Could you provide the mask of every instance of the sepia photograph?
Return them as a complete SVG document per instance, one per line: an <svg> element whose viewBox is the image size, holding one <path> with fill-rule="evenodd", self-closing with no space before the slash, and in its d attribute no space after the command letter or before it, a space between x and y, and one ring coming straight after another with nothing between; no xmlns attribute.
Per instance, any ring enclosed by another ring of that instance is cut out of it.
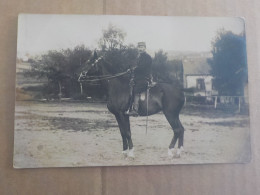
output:
<svg viewBox="0 0 260 195"><path fill-rule="evenodd" d="M82 15L20 14L18 20L17 57L16 62L16 90L13 168L68 167L109 166L162 165L228 163L249 163L251 158L249 103L245 22L243 18L233 17L188 17L154 16L96 15Z"/></svg>

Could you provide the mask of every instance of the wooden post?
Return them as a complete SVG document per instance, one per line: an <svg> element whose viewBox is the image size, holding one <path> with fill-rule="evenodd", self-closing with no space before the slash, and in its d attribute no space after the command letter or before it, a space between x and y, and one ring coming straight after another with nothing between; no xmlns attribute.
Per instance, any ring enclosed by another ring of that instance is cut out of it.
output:
<svg viewBox="0 0 260 195"><path fill-rule="evenodd" d="M215 96L215 106L214 106L216 110L217 106L217 96Z"/></svg>
<svg viewBox="0 0 260 195"><path fill-rule="evenodd" d="M239 99L239 107L238 112L240 113L241 106L241 102L240 97L238 97Z"/></svg>
<svg viewBox="0 0 260 195"><path fill-rule="evenodd" d="M83 93L83 89L81 81L80 84L81 96Z"/></svg>
<svg viewBox="0 0 260 195"><path fill-rule="evenodd" d="M59 96L59 101L61 101L62 93L62 88L60 80L58 83L59 87L59 91L58 98Z"/></svg>

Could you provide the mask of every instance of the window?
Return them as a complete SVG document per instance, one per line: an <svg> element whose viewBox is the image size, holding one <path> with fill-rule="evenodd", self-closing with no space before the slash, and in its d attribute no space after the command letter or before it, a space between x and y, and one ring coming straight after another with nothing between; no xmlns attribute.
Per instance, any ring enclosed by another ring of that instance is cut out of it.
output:
<svg viewBox="0 0 260 195"><path fill-rule="evenodd" d="M201 90L205 90L205 84L204 79L197 79L196 85L197 89Z"/></svg>

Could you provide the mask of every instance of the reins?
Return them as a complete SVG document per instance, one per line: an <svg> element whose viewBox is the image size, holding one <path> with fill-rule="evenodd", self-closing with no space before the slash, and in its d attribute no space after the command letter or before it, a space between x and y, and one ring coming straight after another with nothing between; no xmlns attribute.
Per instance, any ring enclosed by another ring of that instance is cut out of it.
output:
<svg viewBox="0 0 260 195"><path fill-rule="evenodd" d="M129 68L128 70L112 75L92 76L86 76L86 75L88 71L84 72L81 72L81 73L78 79L78 82L94 82L98 81L107 80L119 77L131 72L131 71ZM91 64L92 67L98 62L102 59L103 59L103 57L99 57L95 62ZM84 77L84 79L81 78Z"/></svg>
<svg viewBox="0 0 260 195"><path fill-rule="evenodd" d="M107 80L119 77L124 75L130 72L129 68L128 70L123 72L112 75L95 76L88 76L88 77L81 74L79 77L78 81L81 82L94 82L98 81ZM84 79L80 78L82 77L86 77Z"/></svg>

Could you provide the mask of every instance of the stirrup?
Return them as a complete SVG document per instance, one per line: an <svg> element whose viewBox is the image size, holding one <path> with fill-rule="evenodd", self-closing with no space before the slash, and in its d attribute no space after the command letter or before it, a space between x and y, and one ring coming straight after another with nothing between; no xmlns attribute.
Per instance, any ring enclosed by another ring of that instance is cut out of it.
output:
<svg viewBox="0 0 260 195"><path fill-rule="evenodd" d="M126 115L127 113L127 115L136 117L139 116L138 112L134 110L129 111L129 110L125 112Z"/></svg>

